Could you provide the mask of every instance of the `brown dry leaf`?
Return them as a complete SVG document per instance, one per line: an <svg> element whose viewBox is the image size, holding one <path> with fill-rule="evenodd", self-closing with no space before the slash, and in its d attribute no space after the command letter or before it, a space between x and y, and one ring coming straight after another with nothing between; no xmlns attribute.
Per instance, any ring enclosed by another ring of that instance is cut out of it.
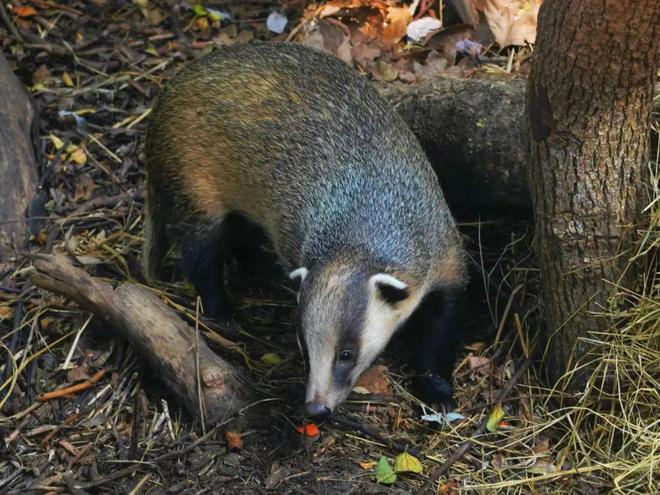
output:
<svg viewBox="0 0 660 495"><path fill-rule="evenodd" d="M278 462L274 462L271 466L270 473L265 480L265 487L268 489L273 489L278 487L287 476L289 472L285 466L280 466Z"/></svg>
<svg viewBox="0 0 660 495"><path fill-rule="evenodd" d="M46 65L41 65L32 73L32 82L35 86L44 82L52 75Z"/></svg>
<svg viewBox="0 0 660 495"><path fill-rule="evenodd" d="M352 54L353 58L358 65L365 66L372 63L376 57L381 56L381 50L378 48L366 43L362 43L355 46L352 50Z"/></svg>
<svg viewBox="0 0 660 495"><path fill-rule="evenodd" d="M68 371L67 376L69 383L73 383L81 381L88 380L90 377L87 366L83 364L84 365L79 365L74 367Z"/></svg>
<svg viewBox="0 0 660 495"><path fill-rule="evenodd" d="M392 383L387 373L389 369L383 365L378 365L369 368L361 375L356 384L356 387L361 387L373 394L377 394L389 396L393 395Z"/></svg>
<svg viewBox="0 0 660 495"><path fill-rule="evenodd" d="M384 27L382 37L385 44L389 45L393 45L400 41L406 34L407 26L411 19L410 11L408 7L389 7L387 16L388 18L388 24Z"/></svg>
<svg viewBox="0 0 660 495"><path fill-rule="evenodd" d="M5 320L3 319L9 318L13 316L13 308L9 306L0 306L0 321Z"/></svg>
<svg viewBox="0 0 660 495"><path fill-rule="evenodd" d="M89 174L84 174L79 177L77 182L74 194L73 200L76 202L81 202L86 201L90 199L95 188L95 184L93 180Z"/></svg>
<svg viewBox="0 0 660 495"><path fill-rule="evenodd" d="M391 64L385 61L379 60L374 63L372 71L373 75L376 80L381 81L391 82L397 79L399 74L397 69Z"/></svg>
<svg viewBox="0 0 660 495"><path fill-rule="evenodd" d="M225 431L225 436L228 446L229 450L241 450L243 447L243 443L242 436L240 433L232 431Z"/></svg>
<svg viewBox="0 0 660 495"><path fill-rule="evenodd" d="M536 454L541 456L548 455L549 455L550 451L549 440L548 438L544 438L541 440L534 446L533 451Z"/></svg>
<svg viewBox="0 0 660 495"><path fill-rule="evenodd" d="M454 480L449 480L446 484L439 488L438 493L442 495L459 495L460 491L460 485L458 481Z"/></svg>
<svg viewBox="0 0 660 495"><path fill-rule="evenodd" d="M486 347L486 343L484 342L475 342L464 346L465 349L471 351L479 353Z"/></svg>
<svg viewBox="0 0 660 495"><path fill-rule="evenodd" d="M449 65L455 65L458 48L457 45L462 42L473 39L475 32L474 27L464 24L458 24L450 27L432 35L425 43L426 47L436 50L444 55Z"/></svg>
<svg viewBox="0 0 660 495"><path fill-rule="evenodd" d="M489 358L482 356L469 356L467 359L468 366L470 370L476 370L481 373L487 373L489 368L491 364L491 360Z"/></svg>
<svg viewBox="0 0 660 495"><path fill-rule="evenodd" d="M333 19L332 22L325 20L319 20L319 31L323 39L323 45L324 49L333 54L349 65L352 65L352 58L350 40L348 34L348 28L340 22Z"/></svg>
<svg viewBox="0 0 660 495"><path fill-rule="evenodd" d="M493 458L491 462L491 464L494 468L498 470L502 470L506 465L506 460L502 454L496 454Z"/></svg>
<svg viewBox="0 0 660 495"><path fill-rule="evenodd" d="M480 9L484 12L487 22L496 41L500 47L515 45L521 46L526 44L535 42L538 12L543 0L480 0Z"/></svg>
<svg viewBox="0 0 660 495"><path fill-rule="evenodd" d="M445 56L433 50L427 58L424 64L417 62L413 64L415 74L420 78L423 79L431 78L443 73L446 72L448 64Z"/></svg>

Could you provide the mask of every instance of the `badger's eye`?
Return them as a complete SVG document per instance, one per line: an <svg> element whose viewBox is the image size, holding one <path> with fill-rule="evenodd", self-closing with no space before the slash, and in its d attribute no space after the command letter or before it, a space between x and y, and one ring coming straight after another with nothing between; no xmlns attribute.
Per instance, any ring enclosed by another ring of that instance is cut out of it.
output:
<svg viewBox="0 0 660 495"><path fill-rule="evenodd" d="M353 352L349 350L344 350L339 353L339 357L338 359L340 363L344 363L344 364L352 362L354 357Z"/></svg>

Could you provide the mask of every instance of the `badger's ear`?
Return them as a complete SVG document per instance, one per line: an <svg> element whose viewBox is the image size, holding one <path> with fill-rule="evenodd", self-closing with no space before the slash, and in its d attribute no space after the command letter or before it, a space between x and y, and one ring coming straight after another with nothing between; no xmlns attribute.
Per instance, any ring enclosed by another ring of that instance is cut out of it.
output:
<svg viewBox="0 0 660 495"><path fill-rule="evenodd" d="M379 273L370 278L369 283L373 290L378 293L380 298L389 304L393 305L405 299L409 296L409 289L407 284L392 276L384 273Z"/></svg>
<svg viewBox="0 0 660 495"><path fill-rule="evenodd" d="M292 281L296 291L300 291L302 284L308 273L308 269L304 267L301 267L297 269L290 272L289 277Z"/></svg>

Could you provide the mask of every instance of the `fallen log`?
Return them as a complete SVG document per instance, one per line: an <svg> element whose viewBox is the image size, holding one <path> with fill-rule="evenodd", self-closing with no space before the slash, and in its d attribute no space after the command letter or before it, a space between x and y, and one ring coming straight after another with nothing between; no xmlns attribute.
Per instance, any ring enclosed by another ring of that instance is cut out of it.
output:
<svg viewBox="0 0 660 495"><path fill-rule="evenodd" d="M479 209L510 209L531 211L531 199L527 185L527 134L525 114L526 81L519 79L486 78L482 79L460 79L438 78L418 84L387 83L378 86L381 95L390 102L417 135L439 177L446 197L452 207Z"/></svg>
<svg viewBox="0 0 660 495"><path fill-rule="evenodd" d="M114 287L107 282L90 276L83 270L74 266L67 258L61 255L32 255L34 265L29 277L36 286L66 297L111 325L131 342L141 356L149 363L163 383L181 405L195 418L203 418L206 425L214 424L237 412L244 404L246 396L240 375L234 367L208 348L202 337L197 335L194 329L184 322L150 290L142 286L128 283Z"/></svg>
<svg viewBox="0 0 660 495"><path fill-rule="evenodd" d="M2 52L0 50L0 247L12 244L19 247L25 243L27 230L25 218L28 207L37 190L37 167L32 138L32 130L35 114L29 96L20 82L13 73Z"/></svg>

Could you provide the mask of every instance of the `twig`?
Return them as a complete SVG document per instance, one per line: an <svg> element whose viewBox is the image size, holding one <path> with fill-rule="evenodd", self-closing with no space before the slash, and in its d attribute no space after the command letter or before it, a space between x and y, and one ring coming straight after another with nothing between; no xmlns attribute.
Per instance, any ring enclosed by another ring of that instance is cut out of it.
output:
<svg viewBox="0 0 660 495"><path fill-rule="evenodd" d="M353 419L332 415L329 420L339 425L356 430L374 439L378 442L388 446L392 449L397 451L408 452L417 457L420 455L418 449L407 444L402 443L395 440L389 440L385 438L373 428L363 423Z"/></svg>
<svg viewBox="0 0 660 495"><path fill-rule="evenodd" d="M46 401L63 397L84 391L90 388L104 377L107 372L106 367L97 372L85 382L42 394L38 399L42 401Z"/></svg>
<svg viewBox="0 0 660 495"><path fill-rule="evenodd" d="M486 431L489 416L485 416L481 423L468 440L464 441L462 445L441 465L437 467L431 472L427 481L416 494L422 494L428 491L435 482L456 462L465 454L471 445L472 440L481 435ZM501 391L496 402L504 401L511 392L513 388L531 365L534 359L533 354L524 361L520 367Z"/></svg>
<svg viewBox="0 0 660 495"><path fill-rule="evenodd" d="M208 439L220 429L228 420L217 425L186 447L181 450L167 453L147 462L142 462L131 465L123 469L117 470L106 476L97 478L94 480L81 486L82 489L90 489L104 484L110 481L124 477L147 465L156 465L166 460L186 454Z"/></svg>
<svg viewBox="0 0 660 495"><path fill-rule="evenodd" d="M6 26L11 33L14 38L20 42L24 44L24 38L13 23L7 12L3 2L0 2L0 16L4 22Z"/></svg>
<svg viewBox="0 0 660 495"><path fill-rule="evenodd" d="M128 459L133 460L137 460L137 452L138 448L141 416L140 391L138 387L138 390L134 397L133 412L133 417L131 431L131 438Z"/></svg>

